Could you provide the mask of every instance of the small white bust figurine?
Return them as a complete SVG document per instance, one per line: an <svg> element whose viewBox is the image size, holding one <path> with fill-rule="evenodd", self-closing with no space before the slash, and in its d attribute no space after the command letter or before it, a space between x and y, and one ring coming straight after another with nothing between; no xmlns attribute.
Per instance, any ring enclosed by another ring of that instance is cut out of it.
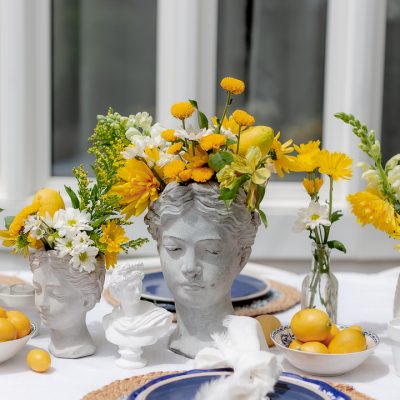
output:
<svg viewBox="0 0 400 400"><path fill-rule="evenodd" d="M143 272L138 270L138 265L117 265L112 274L110 288L111 294L120 302L120 306L116 307L111 313L104 316L103 321L106 337L108 341L119 346L118 352L121 356L116 362L117 366L124 368L143 368L148 362L141 357L142 353L142 347L151 345L168 332L172 322L172 314L169 312L149 302L140 300L142 289Z"/></svg>

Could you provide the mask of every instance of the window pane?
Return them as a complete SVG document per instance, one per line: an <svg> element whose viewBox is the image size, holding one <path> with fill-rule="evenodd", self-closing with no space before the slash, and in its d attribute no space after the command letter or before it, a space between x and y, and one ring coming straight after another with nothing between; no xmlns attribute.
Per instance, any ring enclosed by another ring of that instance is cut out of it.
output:
<svg viewBox="0 0 400 400"><path fill-rule="evenodd" d="M96 115L105 114L110 106L122 114L130 114L145 110L154 115L155 109L156 45L156 0L53 0L52 15L52 76L53 82L52 105L53 113L52 174L58 176L71 176L71 168L81 163L90 164L90 158L86 153L88 146L87 139L91 134L96 122Z"/></svg>
<svg viewBox="0 0 400 400"><path fill-rule="evenodd" d="M400 49L399 45L400 33L400 0L388 0L387 7L386 47L385 52L384 87L383 102L382 125L382 146L383 158L385 161L396 153L400 153L400 136L399 121L398 117L400 105Z"/></svg>
<svg viewBox="0 0 400 400"><path fill-rule="evenodd" d="M225 76L232 76L244 79L247 85L245 93L234 98L232 109L244 108L254 115L258 125L268 125L281 132L281 137L284 141L292 137L296 143L321 138L322 132L323 91L327 0L219 0L218 62L217 71L219 80ZM221 116L225 101L225 92L217 90L217 113Z"/></svg>

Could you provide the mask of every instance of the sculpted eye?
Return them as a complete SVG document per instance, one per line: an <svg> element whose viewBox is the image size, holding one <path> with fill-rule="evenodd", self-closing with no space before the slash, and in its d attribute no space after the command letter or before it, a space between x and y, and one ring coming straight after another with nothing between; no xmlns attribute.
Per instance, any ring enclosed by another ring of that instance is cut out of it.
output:
<svg viewBox="0 0 400 400"><path fill-rule="evenodd" d="M209 254L217 255L221 254L221 250L213 249L206 249L206 252L211 253Z"/></svg>
<svg viewBox="0 0 400 400"><path fill-rule="evenodd" d="M180 247L172 246L165 246L166 250L169 252L176 252L181 250L181 248Z"/></svg>

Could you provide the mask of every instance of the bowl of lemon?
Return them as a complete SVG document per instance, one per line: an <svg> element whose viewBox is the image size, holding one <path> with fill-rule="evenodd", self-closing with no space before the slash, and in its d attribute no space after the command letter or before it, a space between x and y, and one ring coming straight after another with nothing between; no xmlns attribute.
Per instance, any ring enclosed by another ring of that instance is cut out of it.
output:
<svg viewBox="0 0 400 400"><path fill-rule="evenodd" d="M35 334L36 329L34 324L31 324L28 317L20 311L14 310L7 311L0 307L0 363L4 362L16 355L26 344L31 337Z"/></svg>
<svg viewBox="0 0 400 400"><path fill-rule="evenodd" d="M317 309L303 309L295 314L291 319L290 326L282 326L272 332L271 337L272 341L283 354L287 361L297 368L312 375L325 376L341 375L354 369L364 362L374 351L379 342L378 336L365 330L360 326L354 325L349 326L332 323L324 311Z"/></svg>

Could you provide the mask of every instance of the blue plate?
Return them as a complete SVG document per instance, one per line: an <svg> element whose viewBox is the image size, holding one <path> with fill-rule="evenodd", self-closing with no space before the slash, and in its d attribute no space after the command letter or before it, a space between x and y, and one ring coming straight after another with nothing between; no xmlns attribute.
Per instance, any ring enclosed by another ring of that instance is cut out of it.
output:
<svg viewBox="0 0 400 400"><path fill-rule="evenodd" d="M268 284L254 277L242 274L239 274L234 280L231 291L232 303L255 299L264 295L271 289ZM167 286L164 278L162 272L146 273L143 280L143 287L142 298L149 300L168 303L174 303L173 297Z"/></svg>
<svg viewBox="0 0 400 400"><path fill-rule="evenodd" d="M226 369L215 369L213 370L192 370L181 373L162 376L149 382L130 394L127 400L193 400L200 386L216 379L230 374L232 370ZM289 400L351 400L348 396L322 381L305 378L295 374L283 372L280 377L274 388L274 393L268 395L270 399Z"/></svg>

